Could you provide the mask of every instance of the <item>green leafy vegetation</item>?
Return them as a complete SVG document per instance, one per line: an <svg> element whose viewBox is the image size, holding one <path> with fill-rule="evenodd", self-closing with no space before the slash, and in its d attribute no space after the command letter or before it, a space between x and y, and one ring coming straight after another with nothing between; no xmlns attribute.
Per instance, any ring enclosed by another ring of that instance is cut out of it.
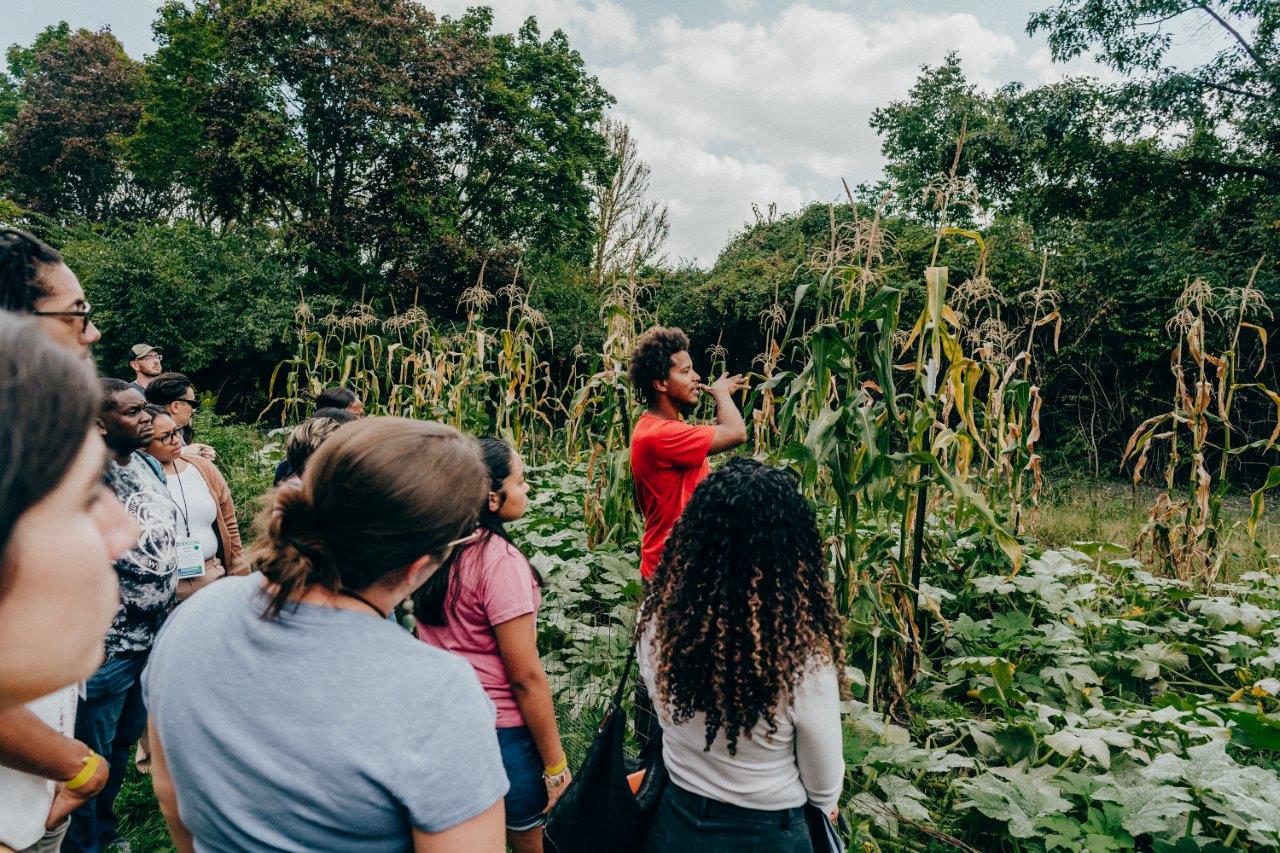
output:
<svg viewBox="0 0 1280 853"><path fill-rule="evenodd" d="M1280 5L1243 0L1197 2L1060 0L1028 21L1061 62L1090 52L1122 78L979 90L953 55L927 62L911 92L874 113L887 165L883 182L846 189L844 203L759 212L707 270L665 261L666 210L647 198L649 173L627 128L604 114L612 100L560 32L544 37L532 19L513 34L495 33L487 9L439 18L414 1L170 2L158 9L156 55L136 62L109 35L56 25L10 51L0 90L0 215L49 234L82 277L107 338L102 371L120 374L130 342L158 342L223 414L201 413L196 432L217 449L247 529L280 455L280 429L307 415L323 386L348 384L374 413L431 418L512 441L528 460L534 499L516 536L547 581L539 637L571 760L584 753L628 646L637 595L637 519L627 465L628 426L639 412L625 382L626 357L639 330L658 321L688 329L702 373L750 371L748 453L793 469L816 505L847 640L846 812L861 850L1260 850L1280 847L1280 535L1267 497L1280 486L1280 374L1267 349L1280 290L1280 91ZM1166 17L1192 17L1222 37L1218 55L1197 69L1169 65ZM123 805L138 849L165 845L145 781L132 775Z"/></svg>
<svg viewBox="0 0 1280 853"><path fill-rule="evenodd" d="M848 774L844 810L855 829L855 842L873 849L954 849L954 841L978 850L1155 849L1271 848L1280 842L1272 811L1280 799L1280 583L1273 572L1247 572L1206 596L1183 581L1152 575L1118 545L1086 542L1029 555L1024 570L1010 578L1002 556L974 537L938 529L952 565L927 579L918 598L938 647L912 690L907 719L889 716L869 702L867 664L849 671L853 694L844 704ZM538 634L571 761L585 753L625 656L638 589L635 545L589 548L581 506L588 487L584 468L552 463L531 467L531 510L512 532L547 581ZM146 778L132 775L121 798L131 839L138 850L168 849ZM226 433L199 422L201 437L214 444L232 483L261 476L262 467L246 449L261 441L237 427ZM1056 508L1078 506L1096 493L1089 486L1069 495L1041 507L1045 525L1055 523ZM1132 524L1141 526L1142 510L1134 510Z"/></svg>

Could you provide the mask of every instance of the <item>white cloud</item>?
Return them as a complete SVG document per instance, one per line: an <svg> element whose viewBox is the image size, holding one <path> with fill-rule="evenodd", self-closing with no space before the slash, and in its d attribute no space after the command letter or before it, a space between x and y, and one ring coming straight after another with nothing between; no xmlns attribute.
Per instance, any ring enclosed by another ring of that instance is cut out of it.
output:
<svg viewBox="0 0 1280 853"><path fill-rule="evenodd" d="M842 177L854 182L875 177L880 170L879 140L867 124L873 109L907 93L923 63L937 63L950 49L959 51L971 78L981 85L995 85L997 66L1018 54L1013 39L985 28L974 15L900 12L887 19L866 20L846 11L822 10L799 1L768 20L756 23L730 21L704 27L685 26L676 16L659 19L644 35L646 51L614 64L593 69L618 100L618 110L633 123L641 154L653 167L655 190L672 205L672 256L688 255L709 264L730 233L751 217L750 203L777 203L783 211L838 194Z"/></svg>
<svg viewBox="0 0 1280 853"><path fill-rule="evenodd" d="M1023 62L1023 73L1019 76L1020 81L1031 87L1056 83L1068 78L1081 77L1094 77L1104 84L1115 84L1127 78L1111 69L1098 63L1086 56L1081 56L1064 63L1055 63L1047 46L1041 46L1026 56Z"/></svg>
<svg viewBox="0 0 1280 853"><path fill-rule="evenodd" d="M1087 59L1055 66L1044 45L988 25L971 11L913 11L900 5L794 0L776 11L757 0L724 0L703 5L698 18L721 16L720 22L690 25L676 15L654 18L641 0L500 0L494 4L496 29L511 32L532 14L546 33L560 27L583 53L589 69L617 99L616 112L631 124L642 157L651 164L653 194L669 205L672 224L668 255L710 265L729 236L752 218L752 204L789 211L842 196L841 178L852 184L878 178L883 170L879 139L868 123L874 109L906 96L923 65L938 65L950 50L959 53L968 79L990 91L1014 78L1032 87L1082 73L1108 78L1106 71ZM481 0L423 0L432 9L455 16Z"/></svg>
<svg viewBox="0 0 1280 853"><path fill-rule="evenodd" d="M570 37L571 42L579 46L585 41L586 45L604 50L632 50L639 45L639 29L633 12L615 0L504 0L488 3L494 11L495 29L501 32L513 32L530 16L535 16L544 35L562 28ZM461 15L470 7L486 4L476 0L426 0L424 5L438 13L453 16Z"/></svg>
<svg viewBox="0 0 1280 853"><path fill-rule="evenodd" d="M695 141L654 132L641 121L621 113L631 125L644 157L652 167L652 196L668 204L671 228L667 251L670 261L697 260L709 265L726 240L752 218L752 204L758 204L762 210L776 202L781 210L795 210L818 197L816 188L798 185L789 178L784 165L711 152Z"/></svg>

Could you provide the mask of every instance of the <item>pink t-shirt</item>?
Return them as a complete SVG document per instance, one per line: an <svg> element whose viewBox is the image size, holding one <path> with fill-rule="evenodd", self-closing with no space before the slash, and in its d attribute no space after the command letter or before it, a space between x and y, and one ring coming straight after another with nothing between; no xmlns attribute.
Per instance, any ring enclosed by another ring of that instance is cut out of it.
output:
<svg viewBox="0 0 1280 853"><path fill-rule="evenodd" d="M474 668L483 688L497 709L496 728L521 727L525 722L518 706L499 651L493 627L523 615L537 612L540 604L540 592L529 563L517 548L496 535L487 535L482 541L461 553L453 566L444 610L447 622L444 627L429 626L419 622L416 629L418 637L429 644L464 657Z"/></svg>

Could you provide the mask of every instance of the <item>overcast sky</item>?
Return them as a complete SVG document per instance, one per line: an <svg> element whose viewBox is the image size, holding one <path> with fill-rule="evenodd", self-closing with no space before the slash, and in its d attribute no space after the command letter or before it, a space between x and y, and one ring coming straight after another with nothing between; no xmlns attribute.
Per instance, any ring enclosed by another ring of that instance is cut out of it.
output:
<svg viewBox="0 0 1280 853"><path fill-rule="evenodd" d="M653 194L670 205L669 259L710 264L728 237L752 219L751 204L787 211L841 196L841 178L852 184L878 177L882 167L878 139L867 123L873 108L904 96L924 63L937 64L948 51L958 50L969 78L988 88L1012 81L1035 85L1070 74L1097 71L1085 61L1068 68L1051 64L1043 37L1028 38L1024 27L1030 12L1053 5L1052 0L665 0L495 0L496 27L510 32L531 14L537 17L545 34L562 27L583 55L588 68L617 99L616 111L631 124L643 158L653 166ZM64 18L74 27L110 27L131 55L140 58L154 49L149 28L160 0L3 0L6 12L0 19L0 45L29 42L41 28ZM1198 61L1220 48L1217 35L1174 22L1182 61ZM423 0L441 14L459 14L477 0Z"/></svg>

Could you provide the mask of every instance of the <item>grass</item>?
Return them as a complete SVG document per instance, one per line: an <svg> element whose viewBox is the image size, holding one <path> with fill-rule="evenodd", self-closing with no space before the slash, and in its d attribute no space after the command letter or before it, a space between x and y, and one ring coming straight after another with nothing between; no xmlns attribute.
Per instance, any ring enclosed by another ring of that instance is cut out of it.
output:
<svg viewBox="0 0 1280 853"><path fill-rule="evenodd" d="M120 819L120 834L130 842L132 850L136 853L151 853L155 851L169 851L174 849L152 788L150 777L140 774L131 763L116 803L116 813Z"/></svg>
<svg viewBox="0 0 1280 853"><path fill-rule="evenodd" d="M1155 488L1143 486L1136 490L1124 482L1087 479L1051 480L1029 526L1028 533L1046 548L1059 548L1081 541L1103 541L1131 547L1136 541L1158 492ZM1280 527L1277 508L1272 504L1258 527L1258 544L1254 547L1240 540L1229 550L1224 565L1224 581L1244 572L1275 566L1276 560L1267 555L1280 555ZM1228 522L1243 524L1250 510L1247 495L1235 495L1225 498L1224 515Z"/></svg>

